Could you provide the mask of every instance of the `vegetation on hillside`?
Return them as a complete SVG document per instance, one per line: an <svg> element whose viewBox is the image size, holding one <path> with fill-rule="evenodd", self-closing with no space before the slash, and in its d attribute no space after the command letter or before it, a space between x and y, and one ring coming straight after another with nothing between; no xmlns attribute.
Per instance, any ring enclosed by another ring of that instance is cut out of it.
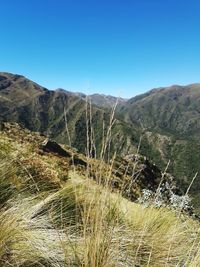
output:
<svg viewBox="0 0 200 267"><path fill-rule="evenodd" d="M176 177L179 182L179 186L185 191L196 172L200 173L199 160L200 129L199 116L200 86L197 84L186 86L174 86L167 88L155 89L145 94L133 98L127 101L119 99L120 104L117 109L116 118L112 133L112 139L109 152L112 156L115 152L121 156L132 153L136 153L139 142L140 144L140 153L148 158L163 170L170 159L171 161L169 168L170 173ZM88 104L88 112L92 108L92 116L90 121L93 126L93 138L95 139L96 155L100 158L103 132L107 131L106 127L109 123L109 111L116 99L110 96L92 95L87 104L87 97L80 93L73 93L62 90L50 91L42 87L20 75L15 75L7 73L0 73L0 121L7 121L20 123L28 129L46 134L61 143L71 145L76 148L79 152L84 153L87 145L86 123L86 107ZM199 203L198 191L200 187L199 179L197 177L191 190L196 210L198 210ZM67 122L69 135L66 134L66 123ZM70 134L70 142L68 137Z"/></svg>
<svg viewBox="0 0 200 267"><path fill-rule="evenodd" d="M151 205L138 204L130 201L127 196L123 198L124 187L120 185L120 172L125 180L129 177L128 170L124 169L128 159L124 159L125 164L119 159L108 164L81 155L69 147L63 147L69 156L62 156L51 151L49 147L44 147L46 137L38 133L33 133L15 124L3 124L3 130L0 134L0 184L1 188L0 193L1 204L0 211L0 266L4 267L11 266L22 267L35 266L48 266L52 267L73 266L94 267L127 266L199 266L200 254L200 247L199 222L182 212L182 208L175 211L168 206L157 208ZM144 184L145 177L140 168L144 162L140 162L138 157L138 165L135 169L135 173L141 172L133 194L140 194L142 188L148 188L148 183ZM153 182L156 189L161 183L162 177L157 168L157 178Z"/></svg>
<svg viewBox="0 0 200 267"><path fill-rule="evenodd" d="M200 173L200 167L199 163L200 155L199 151L200 143L200 122L199 118L200 88L200 84L193 84L186 86L181 86L175 85L171 87L154 89L145 94L130 99L120 110L121 116L128 123L133 124L140 124L144 131L143 137L144 141L141 147L143 154L147 155L150 159L154 160L159 167L163 168L166 163L171 159L171 163L169 170L177 179L180 185L185 191L196 172ZM191 190L196 210L199 210L199 198L198 194L200 187L199 177L197 177Z"/></svg>

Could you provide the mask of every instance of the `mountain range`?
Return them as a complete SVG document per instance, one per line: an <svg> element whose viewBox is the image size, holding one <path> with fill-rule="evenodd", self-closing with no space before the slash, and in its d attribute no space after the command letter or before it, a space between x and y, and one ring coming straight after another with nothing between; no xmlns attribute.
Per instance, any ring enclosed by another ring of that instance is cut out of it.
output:
<svg viewBox="0 0 200 267"><path fill-rule="evenodd" d="M139 153L146 157L164 171L167 165L168 170L176 179L182 190L186 192L187 188L195 174L200 171L200 94L200 84L194 84L186 86L175 85L170 87L154 89L144 94L128 99L119 99L109 96L95 94L88 97L81 93L74 93L59 89L52 91L37 84L20 75L0 72L0 122L17 122L32 131L39 132L47 135L58 142L72 146L82 153L87 153L86 149L88 145L88 136L91 138L89 146L95 156L99 158L101 154L102 142L106 138L106 134L109 130L110 120L114 105L118 100L118 104L114 113L115 121L112 128L112 134L109 135L108 160L115 152L123 157L128 154ZM199 199L200 184L198 174L191 188L194 206L200 210Z"/></svg>

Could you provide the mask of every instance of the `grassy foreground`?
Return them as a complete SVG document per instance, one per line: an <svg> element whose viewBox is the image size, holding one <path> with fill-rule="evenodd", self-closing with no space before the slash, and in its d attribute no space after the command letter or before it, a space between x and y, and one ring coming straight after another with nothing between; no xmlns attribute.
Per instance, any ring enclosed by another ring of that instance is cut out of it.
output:
<svg viewBox="0 0 200 267"><path fill-rule="evenodd" d="M6 136L1 135L0 142L0 246L0 266L5 267L10 266L23 267L34 266L45 266L55 267L68 266L97 267L144 266L186 266L190 267L200 266L200 226L198 222L180 213L176 213L167 208L146 207L132 202L122 197L120 192L112 192L109 187L100 185L76 169L71 168L65 160L50 154L36 154L34 148L34 141L31 136L26 137L29 146L19 142L14 143Z"/></svg>

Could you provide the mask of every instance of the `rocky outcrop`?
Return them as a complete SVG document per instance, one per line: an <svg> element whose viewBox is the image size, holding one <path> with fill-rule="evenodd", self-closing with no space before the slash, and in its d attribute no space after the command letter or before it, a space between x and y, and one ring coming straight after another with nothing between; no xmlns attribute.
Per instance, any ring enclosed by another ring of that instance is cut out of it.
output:
<svg viewBox="0 0 200 267"><path fill-rule="evenodd" d="M41 149L46 152L50 152L55 153L60 156L65 157L71 157L71 154L62 148L58 143L54 141L49 139L45 139L43 143L41 145Z"/></svg>

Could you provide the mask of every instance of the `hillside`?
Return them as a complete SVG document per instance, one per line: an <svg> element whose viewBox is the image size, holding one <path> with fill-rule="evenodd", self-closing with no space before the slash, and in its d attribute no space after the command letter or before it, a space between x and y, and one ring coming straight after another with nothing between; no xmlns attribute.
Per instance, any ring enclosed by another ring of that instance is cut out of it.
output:
<svg viewBox="0 0 200 267"><path fill-rule="evenodd" d="M17 161L15 162L22 165L28 174L29 170L32 177L36 182L43 182L42 180L37 181L38 177L40 180L45 174L44 186L49 186L47 181L57 181L59 186L67 179L68 171L72 171L74 170L81 175L87 176L88 175L97 182L104 184L109 175L109 182L114 191L123 190L122 195L127 198L133 201L141 197L143 189L148 189L155 192L160 183L164 190L166 181L174 193L182 193L176 186L174 178L169 174L167 172L163 180L163 174L159 168L150 162L147 158L140 155L136 155L132 154L125 157L115 156L112 163L112 169L110 169L110 164L105 163L104 159L100 160L92 158L88 158L71 147L64 145L60 145L54 141L39 133L32 132L15 123L0 123L0 142L1 154L8 158L14 154ZM53 177L57 170L62 172ZM41 167L46 165L46 169ZM39 170L38 176L37 178L37 173ZM32 169L32 167L37 169Z"/></svg>
<svg viewBox="0 0 200 267"><path fill-rule="evenodd" d="M0 134L0 201L0 266L5 267L9 266L24 267L43 267L82 266L86 267L135 266L186 266L190 267L198 265L200 257L198 245L200 241L199 234L199 222L186 215L183 211L183 205L176 206L175 210L171 206L155 208L151 203L138 204L129 200L140 198L143 189L155 190L166 181L177 190L171 176L162 174L157 167L141 156L135 160L133 155L124 158L117 158L110 164L80 155L72 147L62 146L48 139L40 133L34 133L16 124L2 123ZM137 177L129 186L134 173ZM128 195L126 185L131 189ZM132 169L130 175L127 165Z"/></svg>
<svg viewBox="0 0 200 267"><path fill-rule="evenodd" d="M90 123L95 130L94 135L97 153L100 153L101 142L103 135L103 131L107 130L102 127L108 127L110 118L110 109L99 107L92 105L92 110L90 110L90 101L77 94L61 90L51 91L40 86L22 76L5 73L0 73L0 121L17 122L29 129L33 131L38 131L47 135L62 143L71 145L79 150L80 152L85 153L85 149L87 146L87 134L86 132L87 124L90 129L91 127ZM135 144L137 144L138 137L137 128L132 128L133 132L125 137L122 136L125 129L129 133L129 127L119 120L117 120L114 127L113 135L113 142L110 149L114 152L117 148L121 152L126 151L129 144L130 153L136 150L135 146L130 141L134 135L136 137ZM69 134L66 133L66 125L68 129ZM115 142L120 139L122 142ZM86 109L88 114L86 119Z"/></svg>
<svg viewBox="0 0 200 267"><path fill-rule="evenodd" d="M192 134L192 135L199 134L200 128L199 113L200 115L200 84L194 84L186 86L175 86L164 88L154 89L145 94L135 97L129 100L123 108L124 115L126 116L127 121L131 121L133 123L137 123L141 122L144 128L148 129L162 132L175 134L181 137L187 137Z"/></svg>
<svg viewBox="0 0 200 267"><path fill-rule="evenodd" d="M45 132L52 135L62 139L62 133L65 127L64 120L64 107L66 106L71 118L76 117L77 121L81 115L81 113L84 109L84 102L79 99L80 98L70 94L66 94L59 92L50 91L36 84L22 76L14 75L6 73L2 73L0 76L1 86L0 96L1 120L5 120L13 122L19 122L24 125L28 128L36 131ZM80 112L74 114L74 110L78 108Z"/></svg>
<svg viewBox="0 0 200 267"><path fill-rule="evenodd" d="M145 94L130 99L120 110L120 114L123 114L123 118L127 123L140 125L144 130L143 138L152 144L156 151L148 155L161 167L159 161L159 157L155 158L154 153L159 152L160 156L165 162L166 165L169 159L171 161L171 165L169 171L177 177L182 187L186 189L192 178L196 172L200 173L200 152L200 84L194 84L186 86L175 86L164 88L154 89ZM198 176L192 189L194 198L197 206L199 205L199 193L200 187L199 176Z"/></svg>
<svg viewBox="0 0 200 267"><path fill-rule="evenodd" d="M187 86L175 86L151 90L145 94L135 97L126 101L119 99L120 104L117 106L117 110L112 114L112 106L116 100L114 97L104 96L96 94L87 98L84 94L70 92L59 89L55 91L51 91L33 82L22 76L8 73L0 73L0 121L17 122L32 131L37 131L47 135L58 142L72 146L79 152L86 154L86 150L90 150L94 157L101 157L102 140L109 139L109 144L103 154L107 153L107 161L115 153L122 156L129 154L136 153L138 149L142 155L148 158L163 170L164 170L170 159L170 164L168 170L178 181L180 187L185 192L196 172L200 172L200 130L199 117L200 85L196 84ZM199 208L199 202L200 198L198 193L200 189L199 177L197 177L191 189L194 204L197 209ZM112 130L106 138L106 133L109 128L111 115L114 115L113 120ZM88 143L88 138L93 141Z"/></svg>

